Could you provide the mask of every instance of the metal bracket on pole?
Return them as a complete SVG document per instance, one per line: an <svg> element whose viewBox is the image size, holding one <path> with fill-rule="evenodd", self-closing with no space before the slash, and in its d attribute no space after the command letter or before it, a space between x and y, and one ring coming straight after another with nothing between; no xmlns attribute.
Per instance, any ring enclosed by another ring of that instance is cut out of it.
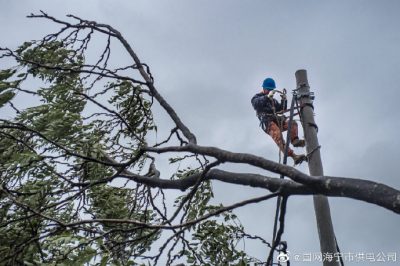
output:
<svg viewBox="0 0 400 266"><path fill-rule="evenodd" d="M308 92L303 92L301 93L297 92L294 94L296 97L296 99L300 100L301 98L306 97L312 99L310 100L314 100L315 98L314 92L310 92L312 91Z"/></svg>

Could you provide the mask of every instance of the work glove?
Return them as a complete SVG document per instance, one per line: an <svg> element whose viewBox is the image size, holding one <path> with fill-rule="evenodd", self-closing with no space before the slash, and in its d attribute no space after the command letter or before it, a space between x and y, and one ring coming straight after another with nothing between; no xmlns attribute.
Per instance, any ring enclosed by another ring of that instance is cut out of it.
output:
<svg viewBox="0 0 400 266"><path fill-rule="evenodd" d="M269 98L273 98L273 97L275 93L275 91L273 90L269 92L268 95Z"/></svg>

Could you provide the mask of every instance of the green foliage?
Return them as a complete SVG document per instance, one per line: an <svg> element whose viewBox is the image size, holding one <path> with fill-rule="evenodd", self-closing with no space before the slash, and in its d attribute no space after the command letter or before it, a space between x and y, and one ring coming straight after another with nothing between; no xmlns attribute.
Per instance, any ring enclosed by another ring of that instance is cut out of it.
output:
<svg viewBox="0 0 400 266"><path fill-rule="evenodd" d="M0 94L0 108L2 107L8 102L12 99L14 98L15 94L15 93L11 91L7 91Z"/></svg>
<svg viewBox="0 0 400 266"><path fill-rule="evenodd" d="M47 250L53 254L55 254L51 262L45 263L41 263L41 265L55 266L56 265L85 265L85 263L89 263L97 253L94 248L93 248L88 245L83 245L87 242L86 238L78 236L69 232L65 232L48 238L42 244L43 249Z"/></svg>
<svg viewBox="0 0 400 266"><path fill-rule="evenodd" d="M119 112L120 116L126 121L127 126L124 132L125 136L138 136L142 137L147 131L155 129L155 125L152 122L151 103L148 101L144 101L141 95L139 86L133 86L131 82L124 81L120 81L107 84L106 88L113 88L116 94L109 99L109 103L114 104Z"/></svg>
<svg viewBox="0 0 400 266"><path fill-rule="evenodd" d="M8 79L15 74L16 70L8 69L4 69L6 70L1 70L0 73L0 81L6 80Z"/></svg>
<svg viewBox="0 0 400 266"><path fill-rule="evenodd" d="M243 228L236 216L232 212L228 211L215 216L211 219L196 224L191 227L192 235L192 240L187 248L180 251L180 256L186 257L186 265L248 265L259 261L249 256L237 246L243 239ZM199 186L185 209L186 216L185 217L186 222L190 222L215 211L224 206L209 204L214 196L212 190L210 181L204 181ZM195 169L187 168L188 169L177 171L176 177L180 179L193 174L199 173L199 169ZM175 206L179 206L187 196L181 196L175 202Z"/></svg>
<svg viewBox="0 0 400 266"><path fill-rule="evenodd" d="M191 245L195 248L198 254L205 258L206 265L246 265L251 262L255 262L253 260L248 258L246 254L238 249L237 245L241 239L239 232L241 228L236 225L228 223L231 219L227 218L228 222L221 222L214 220L208 220L198 225L194 234L194 240ZM195 259L195 257L189 255L187 262L189 263Z"/></svg>
<svg viewBox="0 0 400 266"><path fill-rule="evenodd" d="M79 76L79 70L84 60L83 56L75 53L77 52L72 49L66 49L66 44L60 41L52 41L50 42L46 42L39 45L34 45L31 43L25 43L16 50L17 54L21 56L21 65L28 67L27 74L30 74L34 77L38 77L44 81L60 83L68 83L69 80Z"/></svg>
<svg viewBox="0 0 400 266"><path fill-rule="evenodd" d="M17 91L25 91L24 84L36 78L42 81L41 85L32 91L29 96L32 100L30 106L17 112L12 120L1 120L0 125L0 169L1 185L7 189L0 190L0 266L6 258L7 264L44 265L81 265L101 259L101 265L133 265L132 254L139 255L148 250L153 242L159 238L159 233L144 229L135 229L130 225L122 225L104 222L66 228L61 225L89 218L104 219L132 219L144 222L150 222L154 220L153 210L144 208L136 202L146 195L136 195L136 189L101 181L115 174L115 169L99 162L105 161L105 152L116 158L129 158L149 131L154 128L149 102L139 92L139 88L126 81L115 80L112 84L114 90L109 96L109 108L114 108L128 123L130 130L115 116L101 116L102 110L93 111L94 106L88 106L88 99L83 74L79 72L84 62L83 55L70 48L63 42L54 41L37 44L33 43L25 43L14 52L19 56L18 67L0 71L0 108L12 100L19 101ZM134 143L129 150L122 143ZM120 125L124 130L114 130ZM87 185L75 185L80 182ZM145 240L136 239L144 236Z"/></svg>
<svg viewBox="0 0 400 266"><path fill-rule="evenodd" d="M91 33L81 40L78 33L79 29L74 29L66 38L60 39L57 34L48 36L40 41L25 42L15 51L7 51L6 55L17 63L14 67L0 70L0 108L11 110L0 119L0 265L146 265L150 265L159 258L153 254L165 239L161 227L170 225L164 192L136 182L135 178L126 176L126 171L146 177L151 176L149 164L154 162L155 158L144 152L150 135L157 131L152 112L153 93L144 91L134 80L117 74L117 70L108 69L107 48L95 65L89 65L85 60L85 53ZM227 212L184 228L189 232L190 241L186 241L182 233L176 235L168 253L168 263L177 260L192 265L246 265L255 261L236 246L243 240L242 228L234 213ZM214 195L209 181L202 181L192 192L177 197L174 205L184 212L177 216L183 222L192 222L222 207L210 203ZM170 163L183 164L197 156L195 162L200 162L201 167L178 170L171 178L182 179L201 172L209 161L194 154L183 157L173 157L169 159ZM149 167L149 173L143 174L145 167Z"/></svg>
<svg viewBox="0 0 400 266"><path fill-rule="evenodd" d="M4 105L12 100L15 96L15 92L11 90L16 87L19 83L21 80L10 81L6 81L16 73L16 70L12 69L3 69L5 70L0 70L0 108L4 106Z"/></svg>

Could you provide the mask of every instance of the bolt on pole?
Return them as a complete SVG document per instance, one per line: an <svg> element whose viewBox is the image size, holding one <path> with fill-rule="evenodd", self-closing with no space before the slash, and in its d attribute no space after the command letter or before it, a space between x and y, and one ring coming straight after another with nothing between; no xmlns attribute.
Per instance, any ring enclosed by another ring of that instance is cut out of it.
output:
<svg viewBox="0 0 400 266"><path fill-rule="evenodd" d="M317 126L314 119L314 112L312 102L313 97L310 91L310 87L308 82L306 70L299 70L295 72L297 88L297 96L300 102L302 123L305 137L307 154L310 154L308 162L310 176L323 176L323 170L319 144L317 136L318 127ZM332 222L328 200L326 196L318 195L314 195L313 199L320 243L321 254L334 254L338 252ZM334 256L332 261L324 261L323 266L339 266L340 264Z"/></svg>

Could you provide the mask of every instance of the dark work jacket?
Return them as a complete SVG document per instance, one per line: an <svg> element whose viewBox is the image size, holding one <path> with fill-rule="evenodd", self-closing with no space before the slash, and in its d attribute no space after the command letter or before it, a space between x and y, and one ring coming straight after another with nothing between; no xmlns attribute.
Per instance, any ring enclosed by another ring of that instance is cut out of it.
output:
<svg viewBox="0 0 400 266"><path fill-rule="evenodd" d="M287 100L282 99L280 103L275 99L273 98L269 98L267 94L259 93L255 95L254 95L251 100L252 105L255 110L260 121L260 124L264 131L266 131L270 122L277 122L276 118L275 113L281 111L286 110L287 106Z"/></svg>

